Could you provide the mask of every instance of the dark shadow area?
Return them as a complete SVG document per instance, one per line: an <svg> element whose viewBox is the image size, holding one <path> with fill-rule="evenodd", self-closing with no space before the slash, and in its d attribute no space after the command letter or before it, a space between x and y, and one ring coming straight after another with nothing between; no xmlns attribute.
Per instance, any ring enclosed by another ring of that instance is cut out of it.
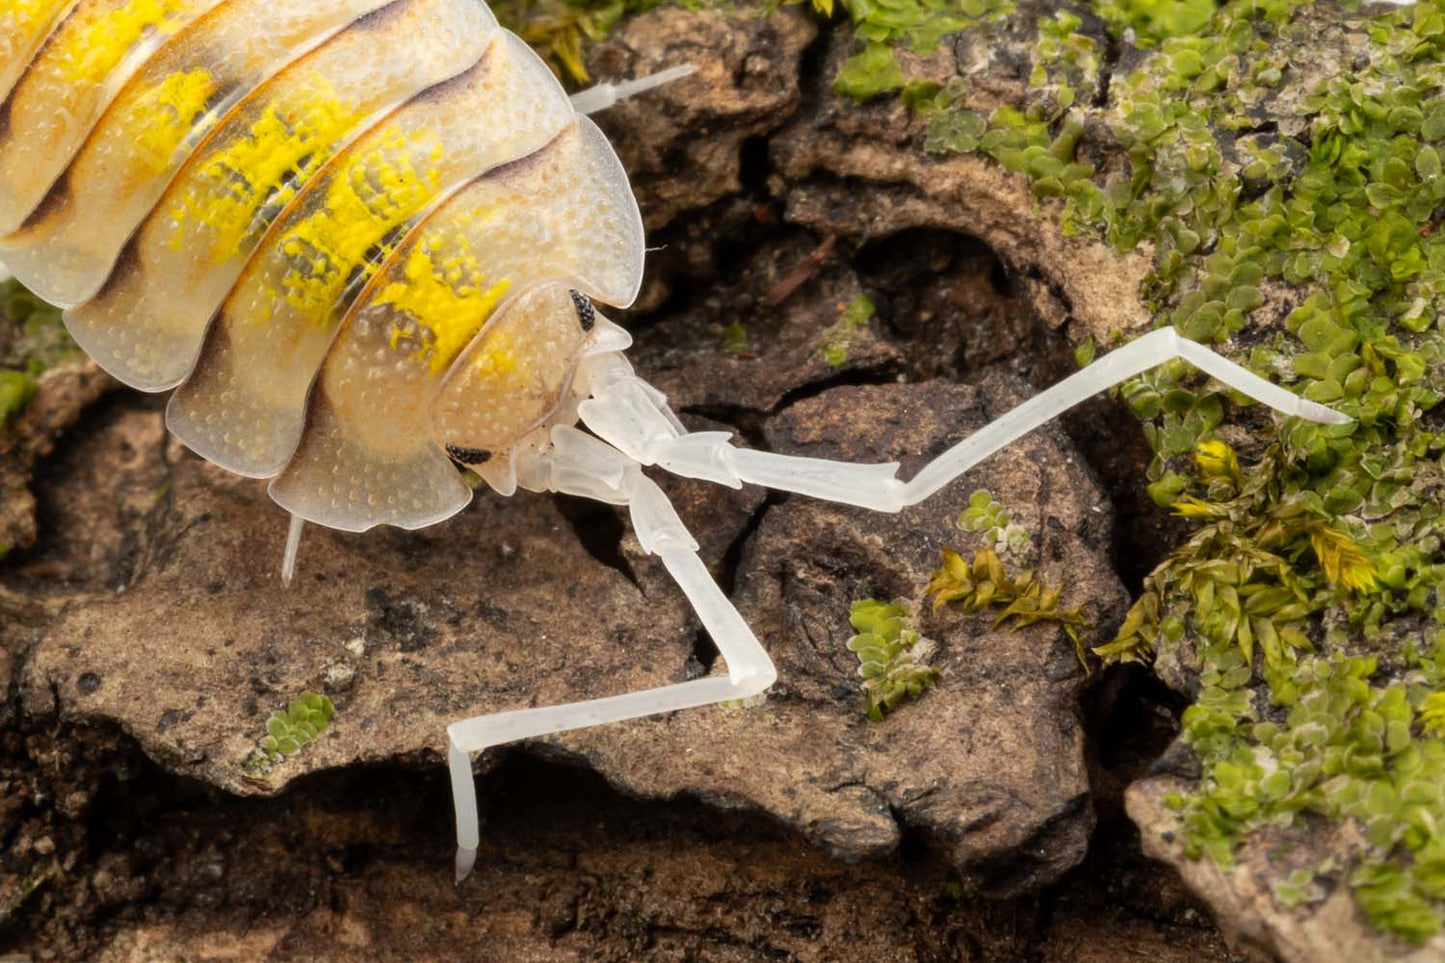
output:
<svg viewBox="0 0 1445 963"><path fill-rule="evenodd" d="M566 518L584 549L598 562L617 571L634 584L638 584L635 572L620 548L625 529L621 511L610 505L564 494L553 494L553 499L560 513Z"/></svg>
<svg viewBox="0 0 1445 963"><path fill-rule="evenodd" d="M910 836L893 858L857 865L840 865L775 822L742 809L720 809L694 798L647 803L622 796L591 771L516 749L483 762L478 784L484 840L474 875L459 886L451 881L452 830L449 786L444 767L359 766L301 777L274 799L240 799L160 770L114 733L64 726L69 745L93 745L92 797L69 822L47 830L56 866L0 928L0 951L29 953L36 959L84 960L142 945L162 954L298 960L328 955L354 959L516 960L529 948L547 947L561 959L648 960L888 958L886 948L904 938L922 960L956 959L960 947L972 947L977 960L1076 960L1082 946L1102 953L1119 940L1164 942L1193 954L1172 959L1227 960L1218 938L1167 871L1137 855L1123 835L1101 833L1087 863L1042 895L1007 901L980 901L926 842ZM27 775L34 790L50 776L42 756L17 769L11 755L7 783ZM44 739L31 732L27 745L39 749Z"/></svg>

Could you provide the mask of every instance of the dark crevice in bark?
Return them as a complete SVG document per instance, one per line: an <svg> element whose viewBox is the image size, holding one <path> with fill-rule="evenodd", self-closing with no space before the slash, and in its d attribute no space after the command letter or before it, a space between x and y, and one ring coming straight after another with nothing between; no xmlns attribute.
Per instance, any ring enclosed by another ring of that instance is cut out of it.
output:
<svg viewBox="0 0 1445 963"><path fill-rule="evenodd" d="M1122 45L1119 39L1106 25L1105 32L1104 58L1099 73L1099 81L1092 104L1096 108L1105 107L1108 103L1114 71L1119 62L1122 52Z"/></svg>
<svg viewBox="0 0 1445 963"><path fill-rule="evenodd" d="M832 377L816 380L792 389L785 393L769 414L776 415L780 414L802 401L818 396L834 388L845 386L876 385L892 383L898 380L898 373L885 367L871 370L854 370L842 372Z"/></svg>
<svg viewBox="0 0 1445 963"><path fill-rule="evenodd" d="M1090 855L1090 862L1041 895L999 900L972 900L929 840L908 829L893 856L841 867L778 822L745 809L722 809L694 797L654 803L632 799L586 768L540 747L506 749L482 759L476 786L483 818L482 849L473 878L455 887L449 878L453 839L448 778L442 766L358 765L301 776L276 797L241 799L158 767L119 731L66 723L45 733L35 720L5 737L16 744L6 763L42 799L62 797L83 785L89 800L68 818L51 811L47 832L65 869L48 877L23 908L0 925L0 948L70 960L92 957L117 933L150 925L203 940L289 929L279 959L336 953L338 932L327 921L342 915L369 919L367 938L355 958L519 958L518 948L495 943L481 953L448 922L387 907L445 905L468 918L519 919L561 951L607 959L693 958L677 944L795 954L798 938L826 958L850 958L836 938L837 918L870 911L879 899L908 908L895 922L898 940L930 959L948 958L950 948L973 947L979 959L1056 959L1102 913L1189 938L1179 910L1159 906L1148 883L1102 893L1098 879L1120 880L1119 866L1157 874L1112 838ZM63 745L86 760L83 769L57 767L46 760ZM792 867L785 877L769 873L775 861Z"/></svg>
<svg viewBox="0 0 1445 963"><path fill-rule="evenodd" d="M751 408L729 405L692 405L679 409L678 416L695 416L725 425L737 432L740 439L750 447L767 450L765 430L768 417L767 413Z"/></svg>
<svg viewBox="0 0 1445 963"><path fill-rule="evenodd" d="M734 599L738 586L738 576L745 551L771 508L785 500L786 494L769 491L764 501L749 518L744 528L728 546L723 557L717 579L719 585L726 595ZM693 656L707 673L713 669L720 654L711 637L704 631L699 631L695 639Z"/></svg>
<svg viewBox="0 0 1445 963"><path fill-rule="evenodd" d="M798 84L800 95L800 101L795 117L813 117L818 113L826 91L831 88L832 78L829 72L830 53L839 36L849 37L851 33L824 26L803 50L800 58Z"/></svg>
<svg viewBox="0 0 1445 963"><path fill-rule="evenodd" d="M560 513L566 518L578 540L592 558L621 574L635 586L640 586L636 574L622 551L621 544L626 530L621 511L612 505L572 496L557 494L552 497Z"/></svg>

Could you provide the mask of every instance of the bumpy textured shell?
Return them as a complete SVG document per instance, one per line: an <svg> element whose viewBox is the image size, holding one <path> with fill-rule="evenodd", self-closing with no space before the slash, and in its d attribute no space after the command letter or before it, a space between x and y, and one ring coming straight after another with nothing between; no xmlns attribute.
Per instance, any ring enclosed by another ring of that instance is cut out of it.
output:
<svg viewBox="0 0 1445 963"><path fill-rule="evenodd" d="M0 126L0 258L30 289L66 309L66 323L80 345L118 379L146 391L177 389L168 408L168 425L187 445L223 468L272 481L273 498L303 518L351 531L383 523L415 528L447 518L470 498L443 444L495 451L533 431L564 390L583 345L571 289L615 307L631 304L640 285L643 249L640 217L620 164L600 132L574 108L545 65L478 0L6 0L0 8L0 90L8 123Z"/></svg>

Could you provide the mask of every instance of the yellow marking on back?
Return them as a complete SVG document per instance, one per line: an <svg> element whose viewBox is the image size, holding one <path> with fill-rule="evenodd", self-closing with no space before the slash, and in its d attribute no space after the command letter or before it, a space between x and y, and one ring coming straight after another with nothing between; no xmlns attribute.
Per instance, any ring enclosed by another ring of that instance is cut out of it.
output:
<svg viewBox="0 0 1445 963"><path fill-rule="evenodd" d="M480 375L487 378L499 378L514 374L519 367L520 363L515 339L510 331L500 331L488 337L485 350L479 352L474 362L474 366Z"/></svg>
<svg viewBox="0 0 1445 963"><path fill-rule="evenodd" d="M167 35L175 32L177 15L188 8L187 0L131 0L113 11L82 11L68 26L69 41L59 52L62 58L57 66L64 79L74 84L100 84L118 66L136 43L149 31L158 31Z"/></svg>
<svg viewBox="0 0 1445 963"><path fill-rule="evenodd" d="M403 338L415 338L421 344L412 357L426 364L433 375L443 373L482 327L510 286L510 279L503 279L489 286L464 236L453 235L448 243L434 235L424 239L411 250L404 265L404 280L386 284L375 301L410 317L412 324L399 326L392 331L391 346L398 349ZM442 254L443 246L456 248L456 253Z"/></svg>
<svg viewBox="0 0 1445 963"><path fill-rule="evenodd" d="M69 0L7 0L4 11L0 11L0 32L25 36L33 36L52 19Z"/></svg>
<svg viewBox="0 0 1445 963"><path fill-rule="evenodd" d="M190 220L209 226L214 234L211 255L213 262L222 264L249 246L244 243L265 225L256 223L258 213L266 206L278 208L292 200L307 180L333 155L341 140L360 117L352 105L341 100L325 77L314 74L304 80L287 106L268 105L247 131L205 162L171 212L175 227L171 240L172 249L181 249L187 242L184 226Z"/></svg>
<svg viewBox="0 0 1445 963"><path fill-rule="evenodd" d="M418 171L415 162L419 157L433 165L443 157L442 147L428 130L409 133L393 127L383 132L380 145L350 160L332 181L321 206L284 236L279 249L291 264L282 281L286 302L308 314L310 320L323 325L332 317L332 308L348 285L368 280L388 253L399 243L400 237L387 238L438 196L442 175L434 165Z"/></svg>
<svg viewBox="0 0 1445 963"><path fill-rule="evenodd" d="M195 122L203 113L217 86L212 74L203 68L187 72L170 74L161 83L137 96L127 109L123 123L136 153L135 164L150 174L160 174L170 168L178 150L193 130Z"/></svg>

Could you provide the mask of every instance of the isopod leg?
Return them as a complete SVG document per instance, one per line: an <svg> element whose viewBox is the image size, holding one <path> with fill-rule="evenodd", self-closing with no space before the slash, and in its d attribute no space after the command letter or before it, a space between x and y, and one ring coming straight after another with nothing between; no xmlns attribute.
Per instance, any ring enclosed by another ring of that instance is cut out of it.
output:
<svg viewBox="0 0 1445 963"><path fill-rule="evenodd" d="M660 489L642 474L636 464L608 446L572 428L556 428L553 433L554 448L526 473L539 487L628 506L636 537L647 552L657 555L689 601L724 658L729 673L658 688L563 705L503 712L457 722L449 727L449 768L453 789L458 838L456 877L459 882L471 871L481 837L470 754L505 743L634 718L754 696L766 690L777 678L773 663L739 613L717 585L696 553L697 545Z"/></svg>
<svg viewBox="0 0 1445 963"><path fill-rule="evenodd" d="M985 458L1090 397L1161 364L1181 358L1232 388L1286 414L1325 424L1347 424L1351 418L1269 382L1169 328L1140 337L1021 404L943 453L906 483L896 477L897 463L857 464L733 448L721 433L680 434L671 426L654 390L614 362L592 373L591 398L580 406L581 419L597 434L643 464L657 464L674 473L734 485L745 482L882 511L897 511L926 499Z"/></svg>
<svg viewBox="0 0 1445 963"><path fill-rule="evenodd" d="M305 520L299 515L291 514L283 560L281 578L284 586L289 587L293 580Z"/></svg>

